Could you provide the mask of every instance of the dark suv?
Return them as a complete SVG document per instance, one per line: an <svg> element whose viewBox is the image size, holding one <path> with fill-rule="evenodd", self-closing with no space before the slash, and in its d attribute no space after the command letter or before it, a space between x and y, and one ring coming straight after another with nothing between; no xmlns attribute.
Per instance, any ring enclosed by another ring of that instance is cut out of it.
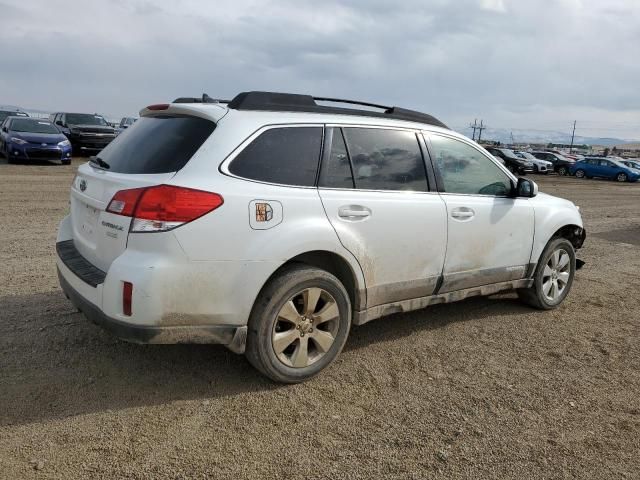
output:
<svg viewBox="0 0 640 480"><path fill-rule="evenodd" d="M569 175L570 168L575 162L557 153L544 151L534 151L530 153L536 157L536 158L548 161L553 164L554 171L560 175Z"/></svg>
<svg viewBox="0 0 640 480"><path fill-rule="evenodd" d="M534 166L533 162L518 157L512 150L504 148L500 148L488 146L484 148L494 156L503 160L505 165L512 173L521 175L534 172Z"/></svg>
<svg viewBox="0 0 640 480"><path fill-rule="evenodd" d="M97 114L75 113L68 113L60 112L51 114L50 119L57 127L72 143L73 151L77 153L96 153L100 151L110 143L116 136L114 128L109 125L105 118Z"/></svg>

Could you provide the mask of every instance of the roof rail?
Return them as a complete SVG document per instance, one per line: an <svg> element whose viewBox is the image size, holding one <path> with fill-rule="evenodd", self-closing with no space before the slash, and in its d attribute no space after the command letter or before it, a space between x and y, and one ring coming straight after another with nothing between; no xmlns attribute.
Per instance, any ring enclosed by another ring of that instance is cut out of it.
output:
<svg viewBox="0 0 640 480"><path fill-rule="evenodd" d="M327 113L396 119L424 123L444 128L449 128L435 117L424 113L392 106L387 106L358 101L323 97L315 97L308 95L272 92L252 91L240 93L229 102L219 101L223 103L228 103L228 107L237 110L280 111L318 113ZM317 101L323 102L342 103L376 108L383 110L379 112L366 110L318 105Z"/></svg>
<svg viewBox="0 0 640 480"><path fill-rule="evenodd" d="M202 97L180 97L174 100L172 103L229 103L229 100L215 99L211 98L207 93L203 93Z"/></svg>

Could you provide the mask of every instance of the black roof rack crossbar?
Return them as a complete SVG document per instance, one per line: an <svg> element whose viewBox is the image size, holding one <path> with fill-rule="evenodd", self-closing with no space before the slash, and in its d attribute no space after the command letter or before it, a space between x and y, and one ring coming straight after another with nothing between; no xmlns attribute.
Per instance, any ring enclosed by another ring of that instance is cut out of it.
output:
<svg viewBox="0 0 640 480"><path fill-rule="evenodd" d="M433 116L424 113L397 107L391 107L365 102L324 97L315 97L308 95L272 92L251 91L240 93L228 103L228 107L238 110L276 111L342 114L347 115L386 118L424 123L448 129L446 125ZM348 108L319 105L315 101L352 104L381 109L381 112Z"/></svg>
<svg viewBox="0 0 640 480"><path fill-rule="evenodd" d="M366 102L351 100L333 98L319 97L313 97L314 101L319 101L336 103L340 103L351 104L376 108L384 110L388 110L392 107Z"/></svg>

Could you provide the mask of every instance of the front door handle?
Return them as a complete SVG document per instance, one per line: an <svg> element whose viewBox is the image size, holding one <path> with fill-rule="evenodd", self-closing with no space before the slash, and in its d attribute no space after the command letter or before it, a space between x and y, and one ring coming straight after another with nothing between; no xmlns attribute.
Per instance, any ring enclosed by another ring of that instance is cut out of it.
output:
<svg viewBox="0 0 640 480"><path fill-rule="evenodd" d="M338 212L338 216L345 219L350 220L365 219L371 215L371 211L369 208L359 205L347 205L339 208Z"/></svg>
<svg viewBox="0 0 640 480"><path fill-rule="evenodd" d="M471 219L475 216L475 212L471 208L465 207L461 207L453 210L452 209L451 216L454 218L460 220L467 220Z"/></svg>

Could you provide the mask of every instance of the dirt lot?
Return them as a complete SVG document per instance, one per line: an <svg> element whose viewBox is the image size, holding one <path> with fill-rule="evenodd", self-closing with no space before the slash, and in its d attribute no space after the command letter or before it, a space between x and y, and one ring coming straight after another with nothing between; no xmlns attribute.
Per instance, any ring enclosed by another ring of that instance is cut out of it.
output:
<svg viewBox="0 0 640 480"><path fill-rule="evenodd" d="M120 342L86 321L61 294L55 274L54 247L56 225L68 209L68 189L77 165L8 165L0 160L0 477L5 478L413 478L640 478L640 185L536 176L543 191L571 199L581 205L590 237L578 256L586 261L564 306L553 312L538 312L521 305L512 294L442 306L381 319L353 330L344 353L327 372L305 385L277 386L263 379L241 358L218 346L139 346Z"/></svg>

